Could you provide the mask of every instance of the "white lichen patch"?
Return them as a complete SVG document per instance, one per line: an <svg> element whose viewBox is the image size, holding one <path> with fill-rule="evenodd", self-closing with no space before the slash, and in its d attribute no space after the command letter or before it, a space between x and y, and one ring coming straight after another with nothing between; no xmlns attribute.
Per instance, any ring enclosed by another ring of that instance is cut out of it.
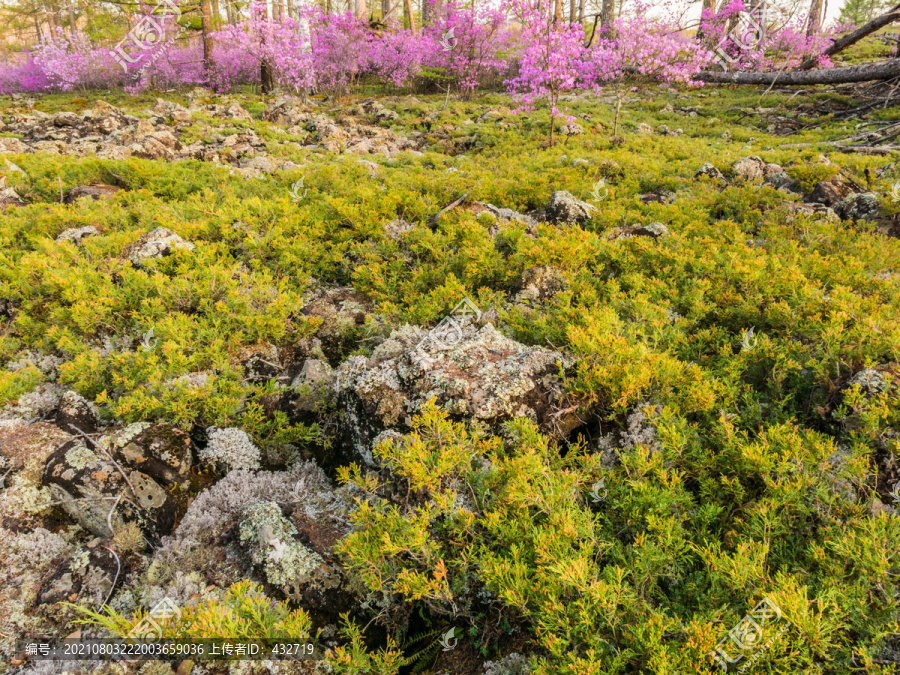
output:
<svg viewBox="0 0 900 675"><path fill-rule="evenodd" d="M67 451L65 458L68 465L77 471L81 470L93 463L99 461L99 457L92 451L86 447L86 444L82 443L76 445Z"/></svg>
<svg viewBox="0 0 900 675"><path fill-rule="evenodd" d="M208 430L208 444L200 453L200 458L209 463L221 462L226 465L229 471L238 469L253 470L260 468L261 454L259 448L255 446L249 436L243 430L235 428L221 428L211 427Z"/></svg>
<svg viewBox="0 0 900 675"><path fill-rule="evenodd" d="M312 581L325 566L324 560L316 553L294 539L298 534L296 527L282 515L280 507L275 502L262 502L246 509L239 527L240 540L249 546L250 554L255 564L263 569L269 583L282 587L294 584L304 584Z"/></svg>

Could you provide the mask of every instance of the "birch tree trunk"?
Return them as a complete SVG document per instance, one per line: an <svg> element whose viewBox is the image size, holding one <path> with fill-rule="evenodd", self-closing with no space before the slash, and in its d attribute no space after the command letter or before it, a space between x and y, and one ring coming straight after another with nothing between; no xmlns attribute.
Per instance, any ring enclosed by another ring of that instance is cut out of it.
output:
<svg viewBox="0 0 900 675"><path fill-rule="evenodd" d="M823 0L811 0L810 8L807 23L806 35L812 35L818 32L820 28L823 9Z"/></svg>

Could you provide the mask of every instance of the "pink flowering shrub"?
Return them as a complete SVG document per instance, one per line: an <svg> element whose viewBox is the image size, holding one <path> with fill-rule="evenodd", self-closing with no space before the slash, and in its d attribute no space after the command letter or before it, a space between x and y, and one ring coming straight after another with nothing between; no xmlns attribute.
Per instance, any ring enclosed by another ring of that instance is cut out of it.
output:
<svg viewBox="0 0 900 675"><path fill-rule="evenodd" d="M0 61L0 95L22 92L37 92L49 90L53 86L46 73L35 60L33 54L12 55L7 61Z"/></svg>
<svg viewBox="0 0 900 675"><path fill-rule="evenodd" d="M458 89L470 93L489 76L499 75L508 69L509 61L506 54L510 48L513 35L510 29L507 14L501 7L478 7L468 6L456 0L451 0L442 5L432 1L432 10L435 18L423 31L421 39L424 65L436 69Z"/></svg>
<svg viewBox="0 0 900 675"><path fill-rule="evenodd" d="M509 8L521 25L521 32L519 37L518 74L505 82L514 99L520 106L519 111L534 109L538 101L546 101L551 111L550 139L552 144L554 121L557 116L563 115L570 123L574 122L574 117L566 115L557 108L560 94L590 83L585 82L584 45L584 31L582 25L553 21L553 7L549 0L510 0Z"/></svg>
<svg viewBox="0 0 900 675"><path fill-rule="evenodd" d="M213 35L217 45L213 52L214 67L209 85L220 90L227 89L239 83L259 81L261 64L267 63L272 70L275 81L283 87L299 90L312 86L314 79L311 67L310 40L306 26L290 17L275 19L266 18L265 4L257 3L251 6L251 18L236 24L228 25Z"/></svg>
<svg viewBox="0 0 900 675"><path fill-rule="evenodd" d="M746 0L730 0L715 13L704 12L699 37L691 36L679 25L677 8L664 3L651 12L643 5L616 21L612 31L587 38L582 25L554 20L551 0L505 0L498 4L470 4L463 0L431 1L431 20L418 34L401 27L396 20L379 32L351 13L327 14L318 5L306 5L297 17L267 18L264 2L253 0L246 19L215 32L211 68L204 66L202 45L195 34L187 38L173 19L159 19L163 34L145 44L129 45L124 69L109 48L93 44L84 34L59 35L26 54L0 64L0 93L118 87L134 93L150 89L202 85L221 91L260 80L264 63L279 86L299 92L328 90L338 97L365 81L397 88L416 86L426 78L468 95L501 79L524 111L546 101L553 118L567 115L557 107L562 93L595 88L604 83L636 77L645 81L691 83L692 74L716 64L724 54L731 70L786 70L823 51L843 26L832 26L807 37L802 21L770 12L764 44L757 44L756 33L741 22ZM820 68L833 65L824 57L818 60Z"/></svg>
<svg viewBox="0 0 900 675"><path fill-rule="evenodd" d="M704 10L701 20L701 30L705 42L714 50L718 50L717 60L721 56L731 70L758 71L781 71L793 69L808 58L821 54L833 41L838 34L850 29L850 26L835 24L809 35L806 34L805 15L798 17L781 13L775 8L767 8L767 28L763 42L758 42L758 35L753 26L739 20L748 7L743 0L731 0L716 12ZM828 57L821 57L817 67L827 68L833 65Z"/></svg>
<svg viewBox="0 0 900 675"><path fill-rule="evenodd" d="M124 72L114 59L109 50L95 48L85 34L77 30L70 39L61 28L56 36L35 48L33 60L39 69L43 72L50 88L65 91L76 89L83 90L122 84Z"/></svg>

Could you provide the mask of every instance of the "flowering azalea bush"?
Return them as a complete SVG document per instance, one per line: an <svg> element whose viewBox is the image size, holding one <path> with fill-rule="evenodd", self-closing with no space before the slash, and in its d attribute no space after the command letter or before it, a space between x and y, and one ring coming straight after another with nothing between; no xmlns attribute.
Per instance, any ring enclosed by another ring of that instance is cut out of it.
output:
<svg viewBox="0 0 900 675"><path fill-rule="evenodd" d="M423 75L465 95L503 81L524 110L545 100L555 117L566 114L556 106L562 92L594 88L603 83L637 76L648 81L690 83L693 74L720 60L741 70L773 70L793 68L805 59L821 53L843 26L834 26L808 35L801 21L769 12L764 43L758 42L763 33L748 20L745 0L731 0L716 12L704 11L698 35L688 35L674 11L651 14L645 5L615 21L612 30L587 36L582 24L556 20L551 0L508 0L492 6L468 4L465 0L450 0L444 3L432 2L429 22L418 33L402 27L396 19L390 19L377 30L351 12L328 14L319 6L305 6L295 17L268 18L264 2L252 2L245 18L213 33L212 63L204 64L202 44L184 36L184 29L172 18L159 18L159 34L137 39L133 31L127 36L126 58L116 57L112 50L92 43L83 33L59 34L27 54L0 65L0 92L58 90L121 87L132 93L155 88L203 85L223 92L241 84L257 84L266 71L280 87L299 92L327 90L338 96L364 81L399 88L420 85ZM819 67L830 67L828 57L819 59Z"/></svg>

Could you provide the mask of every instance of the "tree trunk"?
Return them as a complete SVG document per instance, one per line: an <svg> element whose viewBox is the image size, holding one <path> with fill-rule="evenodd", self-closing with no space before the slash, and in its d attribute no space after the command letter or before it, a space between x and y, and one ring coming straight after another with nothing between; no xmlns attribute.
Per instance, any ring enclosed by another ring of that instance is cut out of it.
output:
<svg viewBox="0 0 900 675"><path fill-rule="evenodd" d="M823 7L823 0L811 0L809 14L807 20L807 28L806 33L808 36L816 33L820 30Z"/></svg>
<svg viewBox="0 0 900 675"><path fill-rule="evenodd" d="M577 0L570 0L569 7L569 20L570 24L575 22L577 19Z"/></svg>
<svg viewBox="0 0 900 675"><path fill-rule="evenodd" d="M47 11L46 14L51 36L54 40L57 36L56 24L55 22L53 13L51 11Z"/></svg>
<svg viewBox="0 0 900 675"><path fill-rule="evenodd" d="M34 15L34 21L35 29L37 37L38 44L44 44L43 34L41 29L40 22L37 15Z"/></svg>
<svg viewBox="0 0 900 675"><path fill-rule="evenodd" d="M585 14L585 0L579 0L579 4L578 21L583 23Z"/></svg>
<svg viewBox="0 0 900 675"><path fill-rule="evenodd" d="M701 9L701 22L704 12L709 11L715 14L716 8L716 4L715 0L702 0ZM704 36L703 31L702 24L697 30L696 37L701 42Z"/></svg>
<svg viewBox="0 0 900 675"><path fill-rule="evenodd" d="M70 29L73 35L74 35L77 30L77 21L74 8L73 0L68 0L67 5L68 14L69 22Z"/></svg>
<svg viewBox="0 0 900 675"><path fill-rule="evenodd" d="M421 0L421 11L422 23L423 27L431 22L431 8L429 4L428 0Z"/></svg>
<svg viewBox="0 0 900 675"><path fill-rule="evenodd" d="M613 29L613 23L615 19L615 0L602 0L601 13L601 34L609 34Z"/></svg>
<svg viewBox="0 0 900 675"><path fill-rule="evenodd" d="M555 0L554 5L554 22L561 22L563 19L562 0Z"/></svg>
<svg viewBox="0 0 900 675"><path fill-rule="evenodd" d="M412 0L404 0L404 7L406 16L408 20L410 29L413 34L417 33L414 14L412 3Z"/></svg>
<svg viewBox="0 0 900 675"><path fill-rule="evenodd" d="M274 87L272 71L267 61L263 60L260 66L261 90L262 94L270 94Z"/></svg>
<svg viewBox="0 0 900 675"><path fill-rule="evenodd" d="M863 38L889 24L900 19L900 5L896 5L886 13L865 24L842 38L838 39L827 49L823 52L821 56L831 56L841 51L854 44ZM817 64L817 58L811 58L801 64L797 69L804 70L812 68Z"/></svg>
<svg viewBox="0 0 900 675"><path fill-rule="evenodd" d="M366 20L368 15L367 6L366 0L356 0L356 18L362 20Z"/></svg>
<svg viewBox="0 0 900 675"><path fill-rule="evenodd" d="M382 20L386 19L390 12L390 0L382 0Z"/></svg>
<svg viewBox="0 0 900 675"><path fill-rule="evenodd" d="M212 16L212 26L213 30L218 29L221 19L220 7L219 0L212 0L211 4Z"/></svg>
<svg viewBox="0 0 900 675"><path fill-rule="evenodd" d="M213 65L213 41L211 36L213 31L211 23L212 23L210 0L200 0L201 20L201 27L203 46L203 57L204 69L208 81L212 73Z"/></svg>
<svg viewBox="0 0 900 675"><path fill-rule="evenodd" d="M753 85L801 85L838 84L887 79L900 76L900 60L893 59L887 61L846 68L840 68L806 71L778 72L715 72L703 71L692 76L693 80L711 83L719 83Z"/></svg>
<svg viewBox="0 0 900 675"><path fill-rule="evenodd" d="M226 12L227 17L227 21L230 25L234 23L234 13L231 0L225 0Z"/></svg>

